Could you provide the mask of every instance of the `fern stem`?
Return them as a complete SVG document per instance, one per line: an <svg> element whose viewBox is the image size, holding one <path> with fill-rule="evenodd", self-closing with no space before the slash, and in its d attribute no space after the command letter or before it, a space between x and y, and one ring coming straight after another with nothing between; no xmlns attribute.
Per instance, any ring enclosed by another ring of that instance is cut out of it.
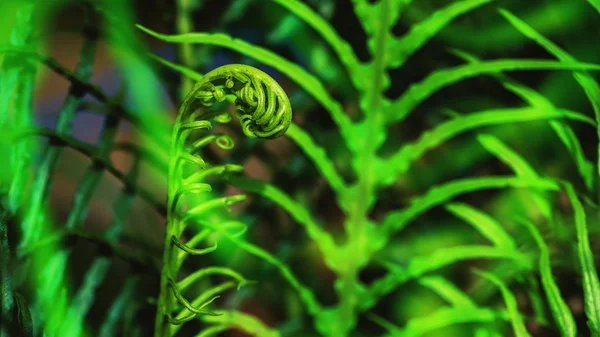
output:
<svg viewBox="0 0 600 337"><path fill-rule="evenodd" d="M375 33L375 46L372 73L373 82L364 97L371 112L366 115L366 124L363 149L359 156L359 180L354 191L354 204L350 209L348 223L346 228L348 239L345 249L347 265L346 269L341 272L340 282L338 290L341 299L339 304L335 321L330 336L345 337L356 323L355 312L358 300L358 274L366 262L368 253L368 213L373 203L375 184L375 170L374 161L376 157L377 142L376 138L382 131L383 122L382 93L384 85L385 67L385 51L387 47L388 33L391 23L391 5L390 0L383 0L380 2L379 25Z"/></svg>
<svg viewBox="0 0 600 337"><path fill-rule="evenodd" d="M186 34L191 32L192 30L191 14L190 13L192 4L190 0L177 0L177 8L176 22L178 34ZM195 65L192 46L190 43L182 43L179 47L179 56L182 62L185 67L194 69ZM191 78L182 75L181 82L182 93L188 93L192 88L193 83Z"/></svg>

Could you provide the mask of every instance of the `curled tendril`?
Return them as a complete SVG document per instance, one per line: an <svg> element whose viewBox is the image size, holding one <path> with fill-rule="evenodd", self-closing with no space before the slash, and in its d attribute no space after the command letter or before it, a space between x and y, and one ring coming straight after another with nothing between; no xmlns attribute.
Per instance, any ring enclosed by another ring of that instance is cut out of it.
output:
<svg viewBox="0 0 600 337"><path fill-rule="evenodd" d="M288 97L276 81L265 73L255 68L245 65L233 64L220 67L206 74L194 87L185 100L180 112L184 118L195 110L195 101L204 106L210 106L214 103L223 101L228 94L236 96L236 114L242 125L243 132L250 138L278 138L286 132L291 123L291 107Z"/></svg>
<svg viewBox="0 0 600 337"><path fill-rule="evenodd" d="M232 118L230 114L209 110L215 102L224 102L228 96L235 96L235 114L240 122L245 135L251 138L261 138L272 139L282 136L291 124L291 107L288 97L276 81L262 71L246 65L234 64L220 67L206 74L194 87L184 100L179 112L173 132L169 169L167 230L165 244L163 272L161 276L161 289L157 314L156 337L171 336L171 329L164 322L174 325L180 325L192 319L199 314L212 314L203 308L219 296L213 297L199 307L193 307L182 295L175 281L179 267L186 255L202 255L214 251L217 246L197 249L193 244L188 245L180 239L187 222L212 210L217 207L227 207L244 199L243 195L215 198L182 210L185 195L211 191L210 185L202 181L209 175L218 175L242 171L242 166L229 164L220 166L210 166L198 155L202 148L214 142L219 148L227 150L234 148L234 140L227 134L210 134L188 141L188 136L197 131L208 131L212 129L211 119L219 123L228 123ZM187 316L175 318L171 315L176 302L183 306L191 313ZM194 172L190 173L184 169L184 163L193 164ZM239 274L232 272L222 272L230 276ZM181 253L173 253L173 249L179 249ZM248 282L239 282L238 287ZM239 227L236 222L231 224L235 227ZM240 233L246 229L243 225Z"/></svg>
<svg viewBox="0 0 600 337"><path fill-rule="evenodd" d="M234 146L234 142L232 138L228 135L219 135L216 139L216 143L218 147L225 150L229 150L233 148Z"/></svg>

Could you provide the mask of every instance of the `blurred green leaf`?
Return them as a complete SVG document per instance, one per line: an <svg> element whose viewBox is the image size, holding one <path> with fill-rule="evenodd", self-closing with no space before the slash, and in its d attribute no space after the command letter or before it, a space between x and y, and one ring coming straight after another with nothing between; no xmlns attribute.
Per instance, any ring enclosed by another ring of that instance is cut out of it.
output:
<svg viewBox="0 0 600 337"><path fill-rule="evenodd" d="M532 337L527 330L524 322L520 312L519 311L517 301L514 295L506 285L503 281L493 274L481 271L475 271L475 273L486 279L496 285L500 290L504 299L508 312L511 323L516 337Z"/></svg>
<svg viewBox="0 0 600 337"><path fill-rule="evenodd" d="M577 334L577 329L573 315L569 309L560 292L560 290L552 273L550 253L549 249L536 226L528 220L520 219L520 221L528 230L534 238L539 248L540 252L538 267L541 275L542 284L554 319L560 330L562 337L575 337Z"/></svg>

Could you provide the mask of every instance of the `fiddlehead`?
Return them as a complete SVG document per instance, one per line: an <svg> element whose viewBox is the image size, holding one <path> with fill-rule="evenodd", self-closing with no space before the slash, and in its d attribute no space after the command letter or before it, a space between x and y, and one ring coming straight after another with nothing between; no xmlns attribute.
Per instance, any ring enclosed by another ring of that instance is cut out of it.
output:
<svg viewBox="0 0 600 337"><path fill-rule="evenodd" d="M241 195L210 200L187 209L182 208L188 194L212 191L210 185L203 182L207 175L242 171L241 166L231 164L211 167L206 164L199 154L202 148L213 142L222 149L231 149L234 145L231 136L220 134L211 134L189 141L190 136L194 131L211 130L211 118L221 122L231 121L231 116L213 112L209 109L214 103L224 101L229 94L235 97L235 114L241 123L244 134L251 138L276 138L284 134L291 123L291 106L286 94L276 81L262 71L246 65L234 64L220 67L206 74L193 88L183 101L176 120L172 136L168 178L168 200L167 223L160 293L158 302L155 337L165 337L173 335L171 325L178 325L192 319L199 314L208 312L202 309L216 298L214 297L197 307L193 307L185 298L176 279L183 258L187 255L200 255L209 253L215 250L217 246L201 249L191 247L180 239L188 221L217 207L227 206L244 199ZM179 307L188 311L184 317L173 317L173 311ZM196 166L190 173L184 168L187 163ZM232 276L231 272L223 270L221 274Z"/></svg>

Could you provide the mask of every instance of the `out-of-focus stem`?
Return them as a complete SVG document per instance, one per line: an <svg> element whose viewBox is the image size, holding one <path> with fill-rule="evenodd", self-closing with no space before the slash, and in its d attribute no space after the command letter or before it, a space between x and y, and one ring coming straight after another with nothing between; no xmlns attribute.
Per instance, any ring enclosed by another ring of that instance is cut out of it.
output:
<svg viewBox="0 0 600 337"><path fill-rule="evenodd" d="M183 34L190 33L192 30L191 14L190 14L192 7L192 0L178 0L177 3L176 29L179 34ZM195 68L196 63L194 59L192 45L188 43L183 43L179 45L179 58L184 66L190 68ZM182 98L189 92L191 91L193 84L193 80L185 76L182 76L181 83L181 91Z"/></svg>

